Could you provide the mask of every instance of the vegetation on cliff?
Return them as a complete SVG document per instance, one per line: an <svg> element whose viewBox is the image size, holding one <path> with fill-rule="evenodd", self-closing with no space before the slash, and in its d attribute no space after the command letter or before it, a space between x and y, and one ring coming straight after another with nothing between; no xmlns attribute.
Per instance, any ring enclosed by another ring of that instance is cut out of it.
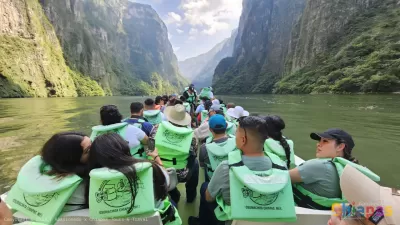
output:
<svg viewBox="0 0 400 225"><path fill-rule="evenodd" d="M0 22L0 97L75 97L87 92L82 90L97 88L100 95L102 91L95 81L87 79L77 87L73 77L73 73L67 66L63 57L63 53L53 29L47 18L43 13L41 6L37 0L17 0L0 4L3 12L8 12L8 17L4 16Z"/></svg>
<svg viewBox="0 0 400 225"><path fill-rule="evenodd" d="M396 1L382 1L379 5L357 16L349 22L342 34L331 38L331 42L327 53L318 55L310 64L295 72L283 78L275 87L274 92L282 94L313 93L354 93L363 92L367 93L386 92L394 92L400 90L400 10Z"/></svg>

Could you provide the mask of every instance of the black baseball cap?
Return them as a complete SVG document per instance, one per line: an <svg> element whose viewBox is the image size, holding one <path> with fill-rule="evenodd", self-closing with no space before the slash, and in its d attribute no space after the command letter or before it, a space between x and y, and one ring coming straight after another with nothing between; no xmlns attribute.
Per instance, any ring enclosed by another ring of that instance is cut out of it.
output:
<svg viewBox="0 0 400 225"><path fill-rule="evenodd" d="M190 84L190 87L194 87L195 85L194 84Z"/></svg>
<svg viewBox="0 0 400 225"><path fill-rule="evenodd" d="M311 133L310 136L313 140L317 140L318 141L322 138L333 139L338 140L345 144L349 149L353 149L355 145L352 136L343 130L336 128L331 128L333 129L328 129L328 130L322 133Z"/></svg>

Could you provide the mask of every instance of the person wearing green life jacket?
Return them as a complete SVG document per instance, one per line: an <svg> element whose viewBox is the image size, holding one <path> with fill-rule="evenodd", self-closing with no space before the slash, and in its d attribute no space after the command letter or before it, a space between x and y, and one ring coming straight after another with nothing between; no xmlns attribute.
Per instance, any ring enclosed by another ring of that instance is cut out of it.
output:
<svg viewBox="0 0 400 225"><path fill-rule="evenodd" d="M209 125L208 121L208 117L218 114L223 115L223 112L219 105L212 105L207 112L207 118L199 127L194 130L194 135L196 139L200 142L204 142L210 135Z"/></svg>
<svg viewBox="0 0 400 225"><path fill-rule="evenodd" d="M101 125L96 126L92 127L92 133L90 137L91 140L94 141L96 137L102 134L107 133L117 133L123 137L128 143L131 150L132 155L138 158L146 158L145 149L148 144L148 136L139 128L134 125L131 125L125 122L122 122L122 116L118 109L116 105L104 105L100 110Z"/></svg>
<svg viewBox="0 0 400 225"><path fill-rule="evenodd" d="M34 157L27 162L21 169L18 174L16 183L8 193L6 201L11 208L24 214L32 221L41 222L48 224L54 224L59 216L64 212L68 212L88 208L88 200L85 196L85 192L88 182L88 175L87 164L91 146L91 140L85 134L74 132L61 132L53 135L42 147L40 155Z"/></svg>
<svg viewBox="0 0 400 225"><path fill-rule="evenodd" d="M183 92L182 96L184 96L187 102L188 103L190 104L193 111L194 111L194 108L198 100L197 92L196 91L193 84L188 88L188 89Z"/></svg>
<svg viewBox="0 0 400 225"><path fill-rule="evenodd" d="M155 140L155 149L159 154L164 166L168 168L172 167L176 169L179 183L185 183L186 191L186 200L189 204L194 201L197 195L197 189L199 174L199 167L197 158L197 150L198 148L196 140L193 136L193 130L189 128L191 121L190 115L185 110L185 106L178 104L174 106L168 106L165 110L165 115L168 121L165 121L157 127L157 130L155 136L150 138ZM179 191L176 187L168 193L174 201L178 203L181 195Z"/></svg>
<svg viewBox="0 0 400 225"><path fill-rule="evenodd" d="M264 147L264 151L277 155L280 159L284 161L289 169L296 167L293 146L293 141L286 138L282 135L282 130L285 129L285 124L282 118L278 116L274 115L270 116L263 117L266 121L268 127L267 132L268 137L265 142Z"/></svg>
<svg viewBox="0 0 400 225"><path fill-rule="evenodd" d="M230 208L232 200L245 202L247 196L258 203L258 200L251 194L252 192L246 191L247 195L242 195L237 193L239 187L243 187L242 184L232 184L237 179L231 180L236 175L232 174L235 167L242 168L247 168L255 173L263 171L274 171L272 175L282 181L286 186L285 192L287 192L281 202L284 201L289 207L285 214L295 215L295 212L292 193L286 190L291 190L289 176L288 172L284 164L278 159L279 163L275 158L273 163L271 159L263 150L263 146L267 137L266 122L262 117L251 116L239 118L238 123L239 125L236 132L236 147L241 151L233 151L229 153L228 160L220 163L209 183L205 182L201 188L201 198L199 210L199 217L189 217L189 225L207 224L210 225L221 224L215 213L222 207ZM257 215L262 216L268 215L273 216L280 212L274 211L270 212L261 208L262 212ZM239 157L240 163L231 163L231 157ZM253 208L258 206L253 206L247 210L243 209L243 213L251 213ZM233 221L226 217L225 224L231 224ZM268 184L263 184L267 186L261 189L267 190ZM230 195L233 190L237 196ZM280 173L284 173L284 175L277 175ZM235 206L239 206L238 203L237 201ZM270 170L273 168L278 168L275 170ZM261 205L265 202L259 202ZM278 170L277 174L273 174ZM243 208L245 205L241 205ZM275 196L276 194L270 195Z"/></svg>
<svg viewBox="0 0 400 225"><path fill-rule="evenodd" d="M209 182L212 176L212 175L219 163L228 159L228 153L236 149L236 143L234 137L229 137L226 132L227 128L227 123L223 115L217 114L210 117L209 124L209 129L212 135L212 140L210 143L206 143L201 146L199 154L199 160L200 166L204 168L205 180L207 182Z"/></svg>
<svg viewBox="0 0 400 225"><path fill-rule="evenodd" d="M155 103L153 99L146 99L144 103L144 118L145 118L153 125L157 125L161 123L162 121L166 121L166 119L163 113L155 108Z"/></svg>
<svg viewBox="0 0 400 225"><path fill-rule="evenodd" d="M131 117L124 120L122 121L132 125L133 125L141 129L148 137L151 135L151 131L153 130L153 125L147 121L147 119L143 117L143 115L144 107L142 103L138 102L134 102L130 104Z"/></svg>
<svg viewBox="0 0 400 225"><path fill-rule="evenodd" d="M308 208L320 210L331 210L332 204L347 202L343 196L340 187L340 175L346 165L350 165L356 168L375 181L379 181L381 178L365 167L358 165L358 161L352 156L352 151L355 145L352 136L343 130L337 128L333 128L321 133L311 133L310 137L317 141L316 150L316 158L306 161L294 169L290 169L290 175L293 186L294 199L298 206Z"/></svg>
<svg viewBox="0 0 400 225"><path fill-rule="evenodd" d="M108 216L103 214L98 216L109 218L118 217L134 217L139 214L138 210L145 210L144 214L151 212L155 209L160 212L163 224L178 225L183 224L176 209L168 198L168 189L170 185L170 179L167 171L162 167L162 163L159 156L156 152L149 153L149 157L153 160L140 160L132 157L129 146L126 142L120 135L113 133L100 135L92 144L91 149L91 153L88 160L88 167L90 171L90 179L89 200L92 208L90 210L91 215L95 215L101 205L97 205L103 201L111 205L119 205L117 212ZM98 194L99 188L95 186L99 184L94 179L98 179L107 176L107 187L103 186L104 182L100 180L101 187L108 188L103 194ZM154 202L149 203L149 196L154 198ZM116 176L116 172L123 174L123 176ZM113 180L119 181L115 184L112 184ZM146 173L150 168L152 172ZM143 172L141 177L138 173Z"/></svg>
<svg viewBox="0 0 400 225"><path fill-rule="evenodd" d="M231 120L231 122L235 123L237 126L237 121L240 117L249 116L249 112L245 110L244 109L243 107L239 106L235 106L234 108L230 108L227 110L227 114Z"/></svg>

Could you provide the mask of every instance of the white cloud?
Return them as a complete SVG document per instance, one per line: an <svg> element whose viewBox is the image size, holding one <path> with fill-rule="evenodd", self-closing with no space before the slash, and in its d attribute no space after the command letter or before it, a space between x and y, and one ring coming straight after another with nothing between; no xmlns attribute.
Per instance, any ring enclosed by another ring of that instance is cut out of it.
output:
<svg viewBox="0 0 400 225"><path fill-rule="evenodd" d="M173 36L168 32L168 39L171 40Z"/></svg>
<svg viewBox="0 0 400 225"><path fill-rule="evenodd" d="M173 51L176 52L180 50L180 47L173 47Z"/></svg>
<svg viewBox="0 0 400 225"><path fill-rule="evenodd" d="M177 33L180 34L184 33L184 31L180 29L176 29Z"/></svg>
<svg viewBox="0 0 400 225"><path fill-rule="evenodd" d="M190 36L188 40L191 41L195 40L197 38L194 36Z"/></svg>
<svg viewBox="0 0 400 225"><path fill-rule="evenodd" d="M197 34L198 34L198 29L194 28L191 28L189 32L189 35L193 36Z"/></svg>
<svg viewBox="0 0 400 225"><path fill-rule="evenodd" d="M177 23L181 22L182 18L180 15L174 12L168 12L167 17L167 19L165 19L165 23L168 24Z"/></svg>
<svg viewBox="0 0 400 225"><path fill-rule="evenodd" d="M202 29L202 34L213 35L220 31L225 30L231 30L238 26L238 21L240 17L242 9L242 0L181 0L181 4L180 7L183 11L184 17L183 21L188 24L197 28Z"/></svg>

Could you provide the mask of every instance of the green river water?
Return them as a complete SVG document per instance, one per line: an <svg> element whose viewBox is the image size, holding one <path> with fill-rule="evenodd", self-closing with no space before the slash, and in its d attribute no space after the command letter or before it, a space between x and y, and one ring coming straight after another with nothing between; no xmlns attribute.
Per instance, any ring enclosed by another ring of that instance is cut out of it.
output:
<svg viewBox="0 0 400 225"><path fill-rule="evenodd" d="M309 133L315 131L322 131L332 127L339 127L349 132L353 136L356 146L352 153L359 159L361 164L368 167L381 176L381 185L400 188L400 175L396 173L400 167L400 95L305 95L295 96L253 95L248 97L238 96L220 96L226 102L232 102L242 106L251 113L280 115L286 121L286 127L284 135L294 140L295 153L304 159L312 159L315 155L315 142L309 138ZM89 97L85 98L16 99L0 99L0 193L7 191L13 183L21 166L34 155L37 154L44 142L54 133L67 130L82 131L90 135L91 127L99 124L99 108L106 104L114 104L118 106L124 116L129 116L129 104L134 101L144 101L145 97ZM181 183L182 197L179 206L183 221L186 223L188 215L197 215L198 200L192 204L185 204L184 187Z"/></svg>

